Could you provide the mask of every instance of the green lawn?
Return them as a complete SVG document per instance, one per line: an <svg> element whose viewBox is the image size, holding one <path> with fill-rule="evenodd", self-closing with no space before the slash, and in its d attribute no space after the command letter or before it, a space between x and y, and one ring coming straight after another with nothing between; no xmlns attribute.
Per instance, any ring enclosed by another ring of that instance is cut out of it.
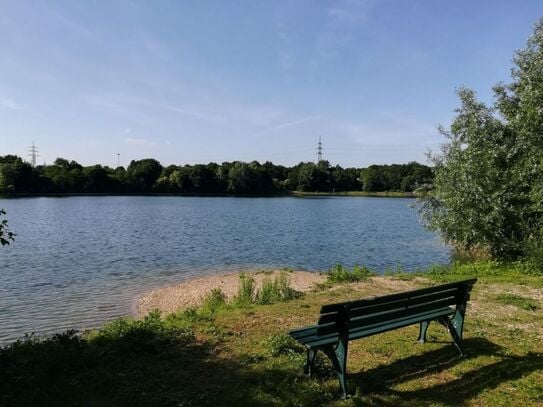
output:
<svg viewBox="0 0 543 407"><path fill-rule="evenodd" d="M457 405L480 406L543 405L543 290L542 277L510 278L481 277L474 289L467 313L464 341L466 356L459 358L447 332L439 324L432 324L428 332L429 343L417 344L418 328L414 326L352 342L349 351L348 369L353 397L347 400L338 399L338 383L327 360L319 357L317 377L310 379L303 376L304 353L284 334L290 329L315 322L321 304L399 291L432 284L432 279L418 277L409 279L398 276L372 277L365 281L323 287L300 298L270 305L228 306L214 310L182 312L162 318L155 314L142 321L119 320L98 331L81 335L67 334L44 340L19 342L0 351L0 404L7 405L188 406L222 405L235 406L315 406L319 405L342 406L376 405L381 406L442 406ZM464 278L463 274L448 279Z"/></svg>

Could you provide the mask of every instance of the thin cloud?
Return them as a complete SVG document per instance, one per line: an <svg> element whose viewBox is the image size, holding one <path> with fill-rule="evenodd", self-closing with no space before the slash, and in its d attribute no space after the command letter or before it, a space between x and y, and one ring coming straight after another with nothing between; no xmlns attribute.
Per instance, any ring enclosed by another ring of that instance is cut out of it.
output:
<svg viewBox="0 0 543 407"><path fill-rule="evenodd" d="M320 115L313 115L315 116L310 116L297 120L280 124L270 129L270 131L273 131L293 126L316 120L320 118Z"/></svg>
<svg viewBox="0 0 543 407"><path fill-rule="evenodd" d="M125 138L124 141L127 144L133 145L141 147L156 147L158 144L155 142L149 140L137 138Z"/></svg>
<svg viewBox="0 0 543 407"><path fill-rule="evenodd" d="M12 110L24 110L24 107L15 101L11 99L3 97L0 97L0 107L1 107Z"/></svg>
<svg viewBox="0 0 543 407"><path fill-rule="evenodd" d="M168 105L157 104L156 107L169 111L177 113L199 119L205 121L215 123L220 123L224 122L225 118L219 114L207 112L206 111L198 110L187 109L183 107Z"/></svg>
<svg viewBox="0 0 543 407"><path fill-rule="evenodd" d="M322 116L318 115L314 115L312 116L308 116L297 120L281 123L268 128L256 134L257 136L260 135L291 127L300 125L305 123L314 121L320 118Z"/></svg>

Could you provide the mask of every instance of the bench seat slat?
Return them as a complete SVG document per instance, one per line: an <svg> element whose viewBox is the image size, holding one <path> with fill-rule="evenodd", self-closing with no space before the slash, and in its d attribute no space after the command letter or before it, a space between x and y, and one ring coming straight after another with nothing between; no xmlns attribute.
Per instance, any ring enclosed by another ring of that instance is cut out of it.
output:
<svg viewBox="0 0 543 407"><path fill-rule="evenodd" d="M390 320L394 320L400 318L414 316L430 311L447 307L456 304L456 298L449 298L443 300L435 301L430 303L418 305L414 307L395 311L388 311L385 313L374 314L370 316L367 316L351 319L348 324L349 328L354 328L366 326L381 322L385 323Z"/></svg>
<svg viewBox="0 0 543 407"><path fill-rule="evenodd" d="M367 305L376 305L385 303L410 297L417 297L428 293L439 292L452 288L459 287L462 291L467 287L471 287L478 279L469 279L467 280L419 289L401 293L363 299L362 300L323 305L321 309L321 314L341 311L346 306L353 308L361 307Z"/></svg>
<svg viewBox="0 0 543 407"><path fill-rule="evenodd" d="M438 312L434 312L423 315L418 315L411 318L403 319L383 325L376 326L372 328L366 327L359 331L355 331L349 334L349 339L351 340L365 337L384 332L415 324L421 322L453 314L455 312L451 307L447 310L440 311Z"/></svg>
<svg viewBox="0 0 543 407"><path fill-rule="evenodd" d="M453 308L447 307L441 309L430 311L413 316L398 318L387 322L375 323L373 325L360 328L354 328L349 330L349 339L355 339L383 332L400 327L411 325L415 323L429 320L453 314L455 311ZM298 339L300 343L310 347L316 347L337 342L339 334L338 334L337 327L335 330L324 334L317 333L316 328L314 335L308 336Z"/></svg>

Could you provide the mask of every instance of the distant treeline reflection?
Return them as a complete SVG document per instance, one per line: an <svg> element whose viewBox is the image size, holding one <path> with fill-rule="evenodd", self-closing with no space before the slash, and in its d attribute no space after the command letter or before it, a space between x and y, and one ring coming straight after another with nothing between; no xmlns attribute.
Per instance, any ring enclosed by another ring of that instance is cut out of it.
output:
<svg viewBox="0 0 543 407"><path fill-rule="evenodd" d="M199 194L273 194L290 191L318 192L365 191L370 192L393 191L411 192L420 186L432 183L433 177L432 168L415 162L406 164L372 165L366 168L343 168L338 165L332 167L328 161L322 161L318 163L302 162L295 166L288 167L267 162L261 164L256 161L248 162L225 162L219 165L215 163L180 166L176 165L162 166L156 159L144 159L131 162L127 168L122 167L112 168L100 165L83 166L76 162L60 158L56 159L53 165L32 166L15 155L0 156L0 192L10 194L38 193L176 193Z"/></svg>

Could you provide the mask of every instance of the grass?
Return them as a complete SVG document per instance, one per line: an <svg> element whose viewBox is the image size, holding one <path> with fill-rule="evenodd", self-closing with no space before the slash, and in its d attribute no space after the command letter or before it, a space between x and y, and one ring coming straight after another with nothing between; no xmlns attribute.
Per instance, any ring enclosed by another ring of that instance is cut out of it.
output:
<svg viewBox="0 0 543 407"><path fill-rule="evenodd" d="M336 264L333 268L328 271L326 283L330 285L341 283L358 282L366 280L371 276L377 275L372 271L368 268L364 266L355 265L352 270L350 270L340 264Z"/></svg>
<svg viewBox="0 0 543 407"><path fill-rule="evenodd" d="M302 293L291 288L288 276L288 271L281 271L278 275L273 278L264 278L260 289L256 288L254 279L249 275L240 272L240 283L237 295L235 296L231 306L240 307L246 307L255 304L259 304L263 305L277 302L288 301L292 299L301 297Z"/></svg>
<svg viewBox="0 0 543 407"><path fill-rule="evenodd" d="M527 298L519 295L504 293L496 296L496 302L506 305L512 305L519 308L529 311L534 311L540 309L540 307L538 303L530 298Z"/></svg>
<svg viewBox="0 0 543 407"><path fill-rule="evenodd" d="M338 399L338 384L328 361L319 354L315 379L305 378L302 373L305 356L302 348L285 333L290 329L314 323L322 304L388 293L399 290L423 286L459 276L468 277L466 269L460 266L436 270L422 278L398 281L398 276L369 278L365 284L345 283L308 293L303 297L264 305L256 303L256 289L250 290L247 283L245 294L252 293L252 302L246 306L237 306L232 302L224 301L220 291L209 292L201 308L187 310L164 316L154 312L141 321L119 319L97 331L81 333L71 332L47 338L29 338L0 349L0 405L187 406L399 406L507 406L512 405L537 406L543 404L543 314L520 305L526 303L541 307L543 295L540 276L526 276L528 283L508 275L499 277L481 265L480 281L475 285L468 308L464 337L465 358L459 358L447 332L439 324L431 323L427 343L423 345L416 342L418 328L413 326L350 342L348 367L350 386L355 394L348 400Z"/></svg>

